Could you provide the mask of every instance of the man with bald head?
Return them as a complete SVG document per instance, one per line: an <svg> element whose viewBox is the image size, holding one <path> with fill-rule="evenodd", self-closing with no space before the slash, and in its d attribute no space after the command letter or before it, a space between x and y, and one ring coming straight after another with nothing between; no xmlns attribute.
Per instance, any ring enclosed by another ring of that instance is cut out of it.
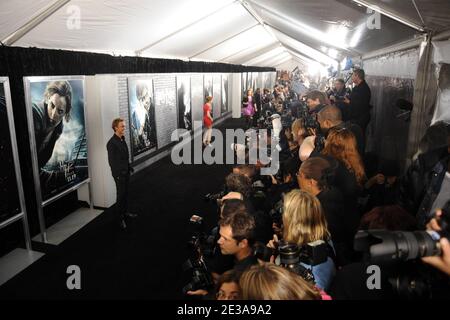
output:
<svg viewBox="0 0 450 320"><path fill-rule="evenodd" d="M356 138L358 150L362 158L364 155L365 143L363 134L362 130L360 126L354 123L348 122L343 122L341 112L339 108L335 106L328 105L321 110L318 114L317 119L320 125L321 129L325 136L327 136L328 132L331 128L346 128L350 130L354 134Z"/></svg>

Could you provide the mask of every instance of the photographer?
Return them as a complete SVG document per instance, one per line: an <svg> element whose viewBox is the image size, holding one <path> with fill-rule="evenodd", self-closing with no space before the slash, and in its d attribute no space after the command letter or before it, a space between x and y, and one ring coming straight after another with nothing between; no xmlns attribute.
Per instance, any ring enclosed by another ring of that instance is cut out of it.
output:
<svg viewBox="0 0 450 320"><path fill-rule="evenodd" d="M314 90L309 92L303 97L306 99L306 103L311 114L316 114L322 110L325 106L329 104L329 101L325 93L322 92L317 90Z"/></svg>
<svg viewBox="0 0 450 320"><path fill-rule="evenodd" d="M450 185L450 124L440 121L430 126L421 141L420 146L421 153L417 157L410 166L401 181L400 186L399 204L417 217L420 227L424 228L434 213L436 208L442 207L446 200L445 196L448 196Z"/></svg>
<svg viewBox="0 0 450 320"><path fill-rule="evenodd" d="M285 196L284 200L283 215L283 242L295 244L301 247L310 243L321 240L325 242L327 249L328 256L325 262L312 266L303 262L299 263L304 267L312 270L314 277L316 286L323 290L327 290L336 272L334 260L334 250L331 243L331 237L327 227L326 219L322 212L321 205L317 198L301 190L293 190ZM279 244L275 235L274 240L269 242L269 246L274 248Z"/></svg>
<svg viewBox="0 0 450 320"><path fill-rule="evenodd" d="M342 115L341 111L338 107L334 106L325 106L317 115L317 121L319 122L322 133L327 136L330 129L339 129L346 128L350 130L354 135L356 139L358 151L361 157L363 157L365 152L365 145L364 136L361 128L356 124L349 122L344 122L342 119Z"/></svg>
<svg viewBox="0 0 450 320"><path fill-rule="evenodd" d="M226 187L229 192L221 200L223 201L229 199L239 199L243 201L247 209L247 213L253 217L256 223L255 230L255 240L265 243L272 237L272 222L269 216L263 211L264 207L263 206L264 202L260 203L254 196L250 179L243 175L231 173L226 178Z"/></svg>
<svg viewBox="0 0 450 320"><path fill-rule="evenodd" d="M339 189L333 186L334 176L334 170L328 161L323 158L317 157L313 157L305 161L301 166L297 178L300 189L316 197L320 203L326 218L328 230L330 231L336 253L336 262L338 266L346 264L353 259L353 238L356 232L359 222L359 217L355 210L352 210L345 204L343 195Z"/></svg>
<svg viewBox="0 0 450 320"><path fill-rule="evenodd" d="M247 214L240 212L236 212L225 217L219 221L220 228L219 231L220 238L217 242L223 255L230 255L234 256L234 270L241 272L253 265L258 263L256 258L253 254L253 249L252 247L254 243L255 222L253 217Z"/></svg>
<svg viewBox="0 0 450 320"><path fill-rule="evenodd" d="M245 300L322 300L321 293L318 289L313 286L298 275L282 267L269 263L263 263L265 264L253 266L244 272L241 277L239 282L241 287L242 297ZM326 300L325 295L323 300Z"/></svg>
<svg viewBox="0 0 450 320"><path fill-rule="evenodd" d="M347 106L344 102L344 100L349 98L352 91L347 88L346 88L344 79L338 79L334 80L334 89L327 93L330 101L332 104L340 109L342 113L346 113L346 106Z"/></svg>

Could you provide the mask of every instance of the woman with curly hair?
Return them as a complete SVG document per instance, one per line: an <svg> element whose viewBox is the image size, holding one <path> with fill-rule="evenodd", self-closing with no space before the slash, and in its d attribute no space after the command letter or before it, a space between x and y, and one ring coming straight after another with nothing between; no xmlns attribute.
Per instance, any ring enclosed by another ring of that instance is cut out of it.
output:
<svg viewBox="0 0 450 320"><path fill-rule="evenodd" d="M333 128L329 132L322 154L333 158L342 162L349 171L355 176L358 186L362 188L366 179L365 171L362 159L358 151L355 135L348 129L344 128L337 129Z"/></svg>

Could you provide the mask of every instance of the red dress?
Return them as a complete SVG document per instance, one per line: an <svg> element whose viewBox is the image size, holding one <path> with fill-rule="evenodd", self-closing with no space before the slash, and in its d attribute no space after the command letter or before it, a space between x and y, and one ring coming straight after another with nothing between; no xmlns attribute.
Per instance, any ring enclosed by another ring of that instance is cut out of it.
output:
<svg viewBox="0 0 450 320"><path fill-rule="evenodd" d="M209 111L211 115L211 107L207 104L206 103L203 107L203 122L204 126L209 128L210 127L212 126L213 121L207 116L208 112Z"/></svg>

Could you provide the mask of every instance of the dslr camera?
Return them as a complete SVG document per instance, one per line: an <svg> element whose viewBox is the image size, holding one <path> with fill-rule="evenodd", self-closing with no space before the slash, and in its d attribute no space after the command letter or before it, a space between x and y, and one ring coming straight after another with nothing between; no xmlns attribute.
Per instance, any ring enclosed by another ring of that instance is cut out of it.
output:
<svg viewBox="0 0 450 320"><path fill-rule="evenodd" d="M326 262L329 255L328 252L328 246L323 240L313 242L300 246L296 244L280 241L276 249L273 249L266 246L257 246L255 249L255 257L264 261L270 261L270 257L278 255L280 259L280 265L293 272L299 275L305 280L313 283L315 280L311 269L305 267L300 263L303 263L311 266L315 266Z"/></svg>

